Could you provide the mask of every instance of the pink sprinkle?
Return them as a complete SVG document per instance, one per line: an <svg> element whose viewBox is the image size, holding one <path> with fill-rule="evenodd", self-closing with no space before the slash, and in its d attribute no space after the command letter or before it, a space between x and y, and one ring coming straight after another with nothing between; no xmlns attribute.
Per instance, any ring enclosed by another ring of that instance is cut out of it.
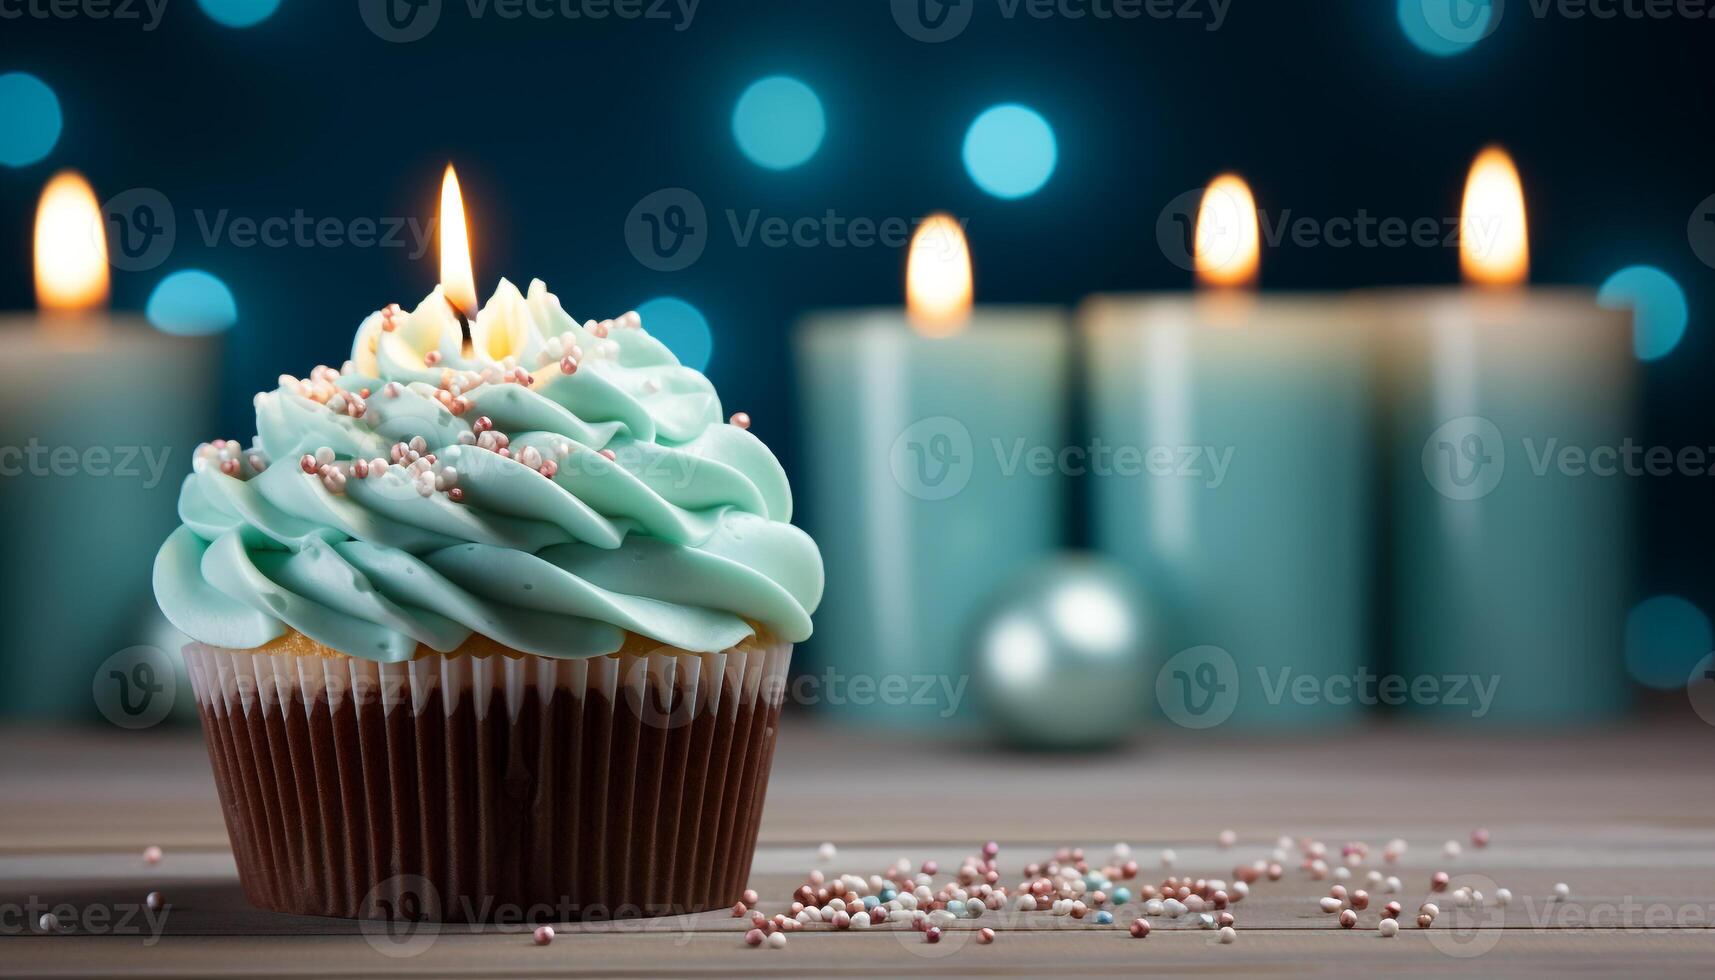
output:
<svg viewBox="0 0 1715 980"><path fill-rule="evenodd" d="M604 322L596 325L593 331L598 338L607 338L609 335L609 328Z"/></svg>
<svg viewBox="0 0 1715 980"><path fill-rule="evenodd" d="M465 498L465 493L463 489L458 487L454 487L447 492L449 499L454 503L462 503Z"/></svg>
<svg viewBox="0 0 1715 980"><path fill-rule="evenodd" d="M730 419L730 424L741 429L748 430L751 425L751 418L746 412L737 412L732 415Z"/></svg>
<svg viewBox="0 0 1715 980"><path fill-rule="evenodd" d="M995 933L993 929L985 927L978 931L977 940L980 945L988 945L993 943L995 939Z"/></svg>
<svg viewBox="0 0 1715 980"><path fill-rule="evenodd" d="M538 946L545 946L552 942L555 937L555 932L552 927L544 925L539 927L534 931L533 938L534 944Z"/></svg>
<svg viewBox="0 0 1715 980"><path fill-rule="evenodd" d="M754 947L761 946L765 938L763 931L757 928L753 928L745 933L744 940L747 945Z"/></svg>
<svg viewBox="0 0 1715 980"><path fill-rule="evenodd" d="M1480 849L1488 845L1490 838L1490 832L1485 828L1479 828L1472 832L1471 839L1473 844Z"/></svg>
<svg viewBox="0 0 1715 980"><path fill-rule="evenodd" d="M437 350L431 350L424 356L424 362L426 366L433 366L439 363L442 358L441 352Z"/></svg>
<svg viewBox="0 0 1715 980"><path fill-rule="evenodd" d="M1129 930L1131 935L1135 938L1144 938L1148 936L1151 928L1147 920L1142 918L1136 918L1130 925Z"/></svg>
<svg viewBox="0 0 1715 980"><path fill-rule="evenodd" d="M939 870L939 866L937 862L933 860L926 860L921 867L922 873L932 875L937 874Z"/></svg>
<svg viewBox="0 0 1715 980"><path fill-rule="evenodd" d="M558 468L558 464L553 460L545 460L539 470L543 476L551 479L556 475ZM746 895L752 895L755 893L747 891Z"/></svg>
<svg viewBox="0 0 1715 980"><path fill-rule="evenodd" d="M878 905L870 911L872 924L878 924L887 921L888 913L884 905Z"/></svg>
<svg viewBox="0 0 1715 980"><path fill-rule="evenodd" d="M939 943L942 935L942 931L939 927L931 926L925 932L925 941L932 944Z"/></svg>
<svg viewBox="0 0 1715 980"><path fill-rule="evenodd" d="M490 418L486 416L481 416L474 421L473 426L473 430L478 433L492 429L494 424Z"/></svg>
<svg viewBox="0 0 1715 980"><path fill-rule="evenodd" d="M1431 885L1432 891L1439 892L1444 892L1448 886L1450 881L1450 876L1445 871L1439 871L1433 874Z"/></svg>
<svg viewBox="0 0 1715 980"><path fill-rule="evenodd" d="M301 457L300 464L301 469L307 474L315 475L319 469L319 465L314 455L307 454Z"/></svg>
<svg viewBox="0 0 1715 980"><path fill-rule="evenodd" d="M143 855L143 859L146 864L152 865L159 864L164 856L161 847L151 845L145 848Z"/></svg>
<svg viewBox="0 0 1715 980"><path fill-rule="evenodd" d="M750 906L754 906L759 900L758 893L752 889L746 889L742 894L741 899L743 903Z"/></svg>
<svg viewBox="0 0 1715 980"><path fill-rule="evenodd" d="M570 375L575 374L578 368L578 361L569 355L561 358L559 365L561 372L566 375Z"/></svg>
<svg viewBox="0 0 1715 980"><path fill-rule="evenodd" d="M739 918L745 917L748 912L748 908L742 901L735 904L732 910L732 917Z"/></svg>
<svg viewBox="0 0 1715 980"><path fill-rule="evenodd" d="M616 453L610 449L602 449L598 453L610 461L616 460Z"/></svg>

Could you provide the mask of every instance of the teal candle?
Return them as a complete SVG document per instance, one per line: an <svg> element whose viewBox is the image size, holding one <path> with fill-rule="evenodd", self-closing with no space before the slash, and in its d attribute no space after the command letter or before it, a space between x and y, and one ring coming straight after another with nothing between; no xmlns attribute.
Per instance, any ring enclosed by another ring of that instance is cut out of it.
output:
<svg viewBox="0 0 1715 980"><path fill-rule="evenodd" d="M1067 480L1054 464L1042 466L1042 450L1057 454L1066 443L1067 326L1056 309L977 309L966 329L954 336L930 337L914 333L899 310L816 315L807 321L797 340L810 531L822 549L828 573L815 636L805 648L820 707L846 717L886 719L889 724L936 725L971 716L969 649L982 616L1002 585L1061 547Z"/></svg>
<svg viewBox="0 0 1715 980"><path fill-rule="evenodd" d="M1386 298L1396 320L1384 361L1390 384L1394 541L1394 639L1401 674L1438 679L1442 691L1461 683L1465 696L1412 699L1412 707L1447 718L1505 724L1573 723L1617 714L1630 702L1623 664L1623 625L1632 593L1631 482L1622 453L1632 434L1635 365L1628 316L1597 307L1593 293L1536 289L1512 293L1446 292Z"/></svg>
<svg viewBox="0 0 1715 980"><path fill-rule="evenodd" d="M1393 441L1394 645L1400 671L1432 695L1409 700L1417 710L1449 719L1514 725L1576 723L1618 714L1630 699L1622 665L1624 620L1632 589L1630 483L1635 477L1624 454L1631 441L1635 376L1629 317L1598 307L1594 295L1576 290L1526 290L1530 253L1522 185L1510 156L1490 147L1474 162L1464 194L1460 253L1467 289L1380 297L1372 304L1391 319L1384 359Z"/></svg>
<svg viewBox="0 0 1715 980"><path fill-rule="evenodd" d="M1168 661L1154 680L1159 705L1170 720L1194 728L1288 729L1353 719L1376 684L1367 672L1370 536L1370 457L1366 333L1339 299L1262 297L1221 293L1194 297L1097 297L1083 310L1091 439L1136 462L1089 479L1095 544L1131 566L1156 596L1168 626Z"/></svg>
<svg viewBox="0 0 1715 980"><path fill-rule="evenodd" d="M0 318L0 343L7 354L0 366L0 535L5 539L5 589L0 595L0 623L5 623L6 641L0 652L0 715L83 722L117 710L111 680L99 668L111 655L155 640L151 570L160 539L175 526L178 486L211 414L217 346L208 338L167 337L139 318L107 314L108 264L104 240L90 231L104 227L94 192L79 174L64 172L51 179L42 194L34 230L35 280L41 313ZM128 707L139 710L156 693L132 690ZM158 660L169 665L179 660L174 649Z"/></svg>
<svg viewBox="0 0 1715 980"><path fill-rule="evenodd" d="M161 539L175 527L178 487L211 420L216 346L207 339L160 335L139 318L102 317L75 337L56 337L51 327L26 316L0 328L9 357L4 368L5 422L0 428L0 524L7 542L7 586L0 610L10 638L0 659L0 714L77 721L100 717L93 690L97 666L120 650L151 642L152 564Z"/></svg>
<svg viewBox="0 0 1715 980"><path fill-rule="evenodd" d="M920 727L951 727L975 716L970 682L971 646L1001 587L1061 547L1067 479L1056 461L1067 440L1068 329L1062 312L1048 308L971 308L971 267L962 232L949 218L930 218L913 241L907 269L911 311L882 309L813 315L796 334L809 529L823 551L828 579L814 637L802 652L809 667L794 695L838 717Z"/></svg>

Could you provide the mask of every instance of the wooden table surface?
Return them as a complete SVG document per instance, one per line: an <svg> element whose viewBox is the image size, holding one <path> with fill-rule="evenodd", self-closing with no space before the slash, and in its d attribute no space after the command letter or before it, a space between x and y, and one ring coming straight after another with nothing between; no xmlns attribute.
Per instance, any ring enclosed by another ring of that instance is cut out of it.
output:
<svg viewBox="0 0 1715 980"><path fill-rule="evenodd" d="M740 922L725 912L639 922L564 925L550 947L535 947L521 928L447 926L391 935L348 921L273 915L248 909L239 891L200 737L188 732L0 731L0 976L490 976L840 974L894 975L1128 973L1545 976L1630 974L1708 976L1715 972L1715 730L1695 723L1607 729L1555 736L1390 727L1347 731L1333 738L1252 740L1164 734L1111 754L1088 757L1005 754L956 741L856 736L793 715L784 724L752 879L767 913L783 909L826 839L840 846L830 870L868 874L901 856L951 867L987 838L999 841L1006 882L1062 844L1105 856L1124 840L1155 881L1161 849L1174 848L1179 873L1228 878L1234 865L1267 856L1282 833L1340 843L1405 838L1412 847L1393 872L1404 880L1402 934L1390 940L1376 934L1380 895L1353 932L1315 907L1327 886L1295 868L1236 907L1238 942L1223 946L1185 919L1154 918L1150 937L1134 941L1122 930L1137 908L1120 909L1112 927L1037 913L991 912L975 923L960 922L937 946L899 925L859 932L797 931L784 950L746 948ZM1486 892L1510 888L1512 904L1461 917L1444 894L1436 926L1420 932L1412 920L1438 868ZM1493 844L1447 861L1440 848L1480 825L1492 830ZM40 911L57 905L76 928L50 937L35 930ZM148 920L141 899L153 889L168 896L166 916ZM1001 933L993 945L979 946L968 929L988 925ZM160 866L145 866L140 853L152 843L167 851ZM1215 846L1223 827L1239 835L1231 850ZM1555 883L1569 883L1571 898L1553 901Z"/></svg>

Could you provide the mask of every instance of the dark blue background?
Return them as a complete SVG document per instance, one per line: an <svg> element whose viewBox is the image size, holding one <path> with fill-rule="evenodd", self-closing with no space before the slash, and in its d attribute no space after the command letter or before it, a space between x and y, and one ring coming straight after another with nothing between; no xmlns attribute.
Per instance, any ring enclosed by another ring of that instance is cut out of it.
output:
<svg viewBox="0 0 1715 980"><path fill-rule="evenodd" d="M199 266L224 278L236 293L242 320L229 336L220 435L249 434L248 396L281 373L343 359L358 319L385 301L416 302L435 282L434 251L413 262L406 249L204 247L191 211L273 216L432 218L442 165L454 159L464 181L484 296L498 276L546 278L575 315L613 315L657 294L682 295L707 313L717 337L710 373L731 407L751 410L759 433L795 467L789 328L806 309L898 301L902 258L890 250L737 248L724 230L688 271L653 273L631 258L621 230L627 212L647 193L673 185L695 190L720 224L727 209L771 215L909 218L938 207L968 218L983 301L1074 303L1092 291L1183 288L1189 278L1155 246L1155 219L1168 200L1226 168L1246 174L1265 209L1308 216L1453 216L1470 157L1489 141L1512 149L1528 187L1536 281L1596 284L1625 264L1656 263L1685 285L1693 309L1689 334L1673 355L1646 367L1641 440L1670 446L1711 445L1708 318L1715 278L1690 250L1685 229L1693 208L1715 189L1708 110L1715 21L1537 19L1515 0L1496 34L1457 59L1430 58L1404 40L1390 0L1329 3L1235 0L1220 32L1181 21L1002 20L987 1L964 36L942 45L916 43L897 28L885 0L703 0L688 31L660 21L472 20L462 0L449 0L438 29L419 43L387 44L363 26L354 0L287 0L272 18L246 31L217 26L189 0L172 0L158 30L89 21L0 21L0 71L28 70L56 88L67 120L64 137L47 161L0 177L0 309L31 305L28 248L36 194L53 169L81 168L104 197L135 186L162 190L178 211L179 244L165 267L115 279L115 306L137 310L165 272ZM965 174L958 152L965 127L985 106L1014 99L1039 109L1059 134L1061 165L1043 192L1017 203L985 197ZM730 138L731 107L748 82L778 72L804 79L823 98L829 137L807 166L779 174L749 164ZM1648 550L1641 594L1672 590L1711 607L1706 477L1645 480L1641 519ZM1265 256L1265 287L1306 289L1455 281L1458 255L1449 249L1300 249L1288 243Z"/></svg>

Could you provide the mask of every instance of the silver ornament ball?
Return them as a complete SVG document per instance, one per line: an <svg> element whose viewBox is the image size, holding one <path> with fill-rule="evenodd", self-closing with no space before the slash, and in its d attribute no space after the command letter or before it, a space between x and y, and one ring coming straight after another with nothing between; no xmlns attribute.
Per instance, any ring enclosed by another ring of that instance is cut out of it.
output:
<svg viewBox="0 0 1715 980"><path fill-rule="evenodd" d="M1004 587L980 625L974 640L973 691L998 735L1017 746L1046 749L1100 748L1117 744L1133 734L1144 718L1159 627L1134 579L1121 567L1096 555L1070 554L1053 557Z"/></svg>

